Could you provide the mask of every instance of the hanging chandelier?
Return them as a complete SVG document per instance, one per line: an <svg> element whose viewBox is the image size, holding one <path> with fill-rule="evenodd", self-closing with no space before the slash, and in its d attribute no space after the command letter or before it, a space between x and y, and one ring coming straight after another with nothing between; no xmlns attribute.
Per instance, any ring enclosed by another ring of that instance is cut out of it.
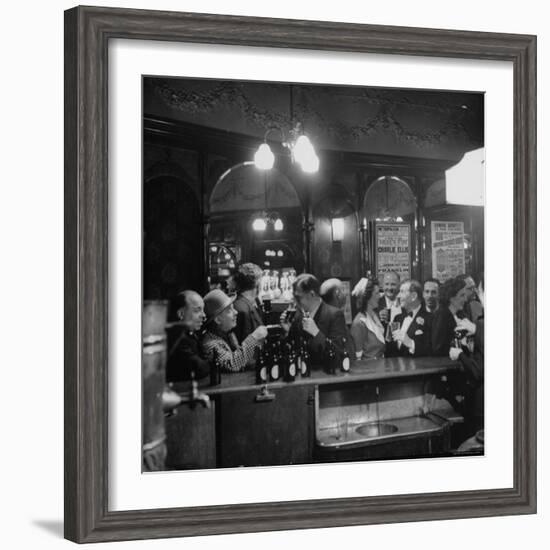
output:
<svg viewBox="0 0 550 550"><path fill-rule="evenodd" d="M254 156L254 163L259 170L269 170L274 166L275 157L270 147L267 143L267 138L270 133L274 131L279 131L282 136L282 140L281 145L290 151L292 162L298 164L305 173L316 173L319 168L319 159L311 142L307 136L303 133L300 121L290 131L287 137L281 128L271 128L267 130L264 136L264 141L259 147Z"/></svg>
<svg viewBox="0 0 550 550"><path fill-rule="evenodd" d="M269 212L264 211L254 217L252 224L253 230L257 232L261 232L266 230L268 226L272 226L275 231L282 231L284 227L283 221L277 212Z"/></svg>

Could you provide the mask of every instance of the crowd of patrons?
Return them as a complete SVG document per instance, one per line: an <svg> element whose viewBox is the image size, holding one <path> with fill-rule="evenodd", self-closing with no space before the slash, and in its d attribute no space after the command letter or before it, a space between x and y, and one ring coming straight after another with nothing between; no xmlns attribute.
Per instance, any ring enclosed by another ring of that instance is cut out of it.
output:
<svg viewBox="0 0 550 550"><path fill-rule="evenodd" d="M346 301L343 285L338 279L328 279L321 284L312 274L300 274L294 284L293 293L298 312L290 324L285 314L281 315L280 323L286 333L299 330L306 337L313 359L322 360L325 339L348 341L356 359L368 359L398 356L448 356L456 360L476 359L482 365L483 349L483 291L481 282L477 287L472 277L465 275L450 279L441 284L435 279L428 279L422 284L415 280L400 281L398 273L387 272L380 283L372 278L362 278L351 293L358 311L349 329L346 325L343 311ZM171 338L168 377L173 380L187 378L192 370L197 378L207 375L215 350L226 371L236 372L243 370L254 361L256 347L261 347L268 333L263 323L261 304L258 300L258 285L262 272L256 264L245 263L240 266L232 278L235 294L231 297L220 289L213 289L203 297L193 290L185 290L177 296L177 314L180 322L177 336Z"/></svg>
<svg viewBox="0 0 550 550"><path fill-rule="evenodd" d="M484 299L482 281L477 286L472 277L465 274L441 283L435 279L427 279L423 283L410 279L402 281L396 272L386 272L380 282L371 277L360 279L351 294L357 312L349 328L346 324L344 313L346 297L342 283L339 279L328 279L321 284L315 276L305 273L298 276L293 286L294 303L292 320L287 309L278 320L284 336L294 333L304 337L313 365L322 366L327 339L344 344L353 358L365 360L401 356L407 357L444 356L461 362L462 382L468 385L478 417L482 415L484 335L483 312ZM203 297L193 290L183 290L176 299L178 321L169 331L169 346L167 370L168 382L208 376L214 357L226 372L239 372L253 367L258 348L262 347L268 334L258 296L261 269L253 263L243 263L232 276L233 296L218 288L212 290Z"/></svg>

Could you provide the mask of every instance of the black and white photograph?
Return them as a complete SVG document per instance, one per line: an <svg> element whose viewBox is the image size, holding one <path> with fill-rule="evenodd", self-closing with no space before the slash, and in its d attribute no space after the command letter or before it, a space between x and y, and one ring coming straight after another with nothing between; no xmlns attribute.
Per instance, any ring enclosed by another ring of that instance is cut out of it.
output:
<svg viewBox="0 0 550 550"><path fill-rule="evenodd" d="M142 80L142 472L457 457L484 456L485 95L481 92L189 78L143 75Z"/></svg>
<svg viewBox="0 0 550 550"><path fill-rule="evenodd" d="M550 128L550 28L543 1L526 0L513 6L467 0L453 6L432 0L380 2L259 2L251 0L103 0L89 4L32 1L7 3L3 15L3 110L2 278L3 302L2 547L9 549L69 550L76 544L111 550L123 542L128 550L323 550L367 548L420 550L439 545L445 550L541 548L550 537L550 479L541 465L548 462L550 410L548 286L550 218L549 166Z"/></svg>

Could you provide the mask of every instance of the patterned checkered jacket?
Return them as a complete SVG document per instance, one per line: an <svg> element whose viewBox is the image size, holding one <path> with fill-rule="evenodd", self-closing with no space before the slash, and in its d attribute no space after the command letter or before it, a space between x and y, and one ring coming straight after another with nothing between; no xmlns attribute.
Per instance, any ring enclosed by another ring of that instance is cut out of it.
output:
<svg viewBox="0 0 550 550"><path fill-rule="evenodd" d="M236 372L243 371L247 365L253 365L254 361L255 349L260 346L259 342L252 334L245 338L239 346L236 336L232 331L225 336L208 329L204 335L201 344L204 357L212 364L216 349L217 357L223 370L229 372Z"/></svg>

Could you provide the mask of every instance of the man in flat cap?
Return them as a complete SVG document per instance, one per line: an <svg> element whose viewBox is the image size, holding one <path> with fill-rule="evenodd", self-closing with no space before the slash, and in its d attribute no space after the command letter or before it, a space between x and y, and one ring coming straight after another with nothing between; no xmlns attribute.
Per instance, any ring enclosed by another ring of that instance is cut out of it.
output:
<svg viewBox="0 0 550 550"><path fill-rule="evenodd" d="M254 357L256 348L262 345L267 335L267 330L264 325L260 325L239 344L234 332L237 322L237 312L233 306L234 298L230 298L221 289L213 289L204 298L204 306L206 317L205 332L202 342L203 355L212 363L216 357L224 371L237 372L244 370L246 366L254 364Z"/></svg>

